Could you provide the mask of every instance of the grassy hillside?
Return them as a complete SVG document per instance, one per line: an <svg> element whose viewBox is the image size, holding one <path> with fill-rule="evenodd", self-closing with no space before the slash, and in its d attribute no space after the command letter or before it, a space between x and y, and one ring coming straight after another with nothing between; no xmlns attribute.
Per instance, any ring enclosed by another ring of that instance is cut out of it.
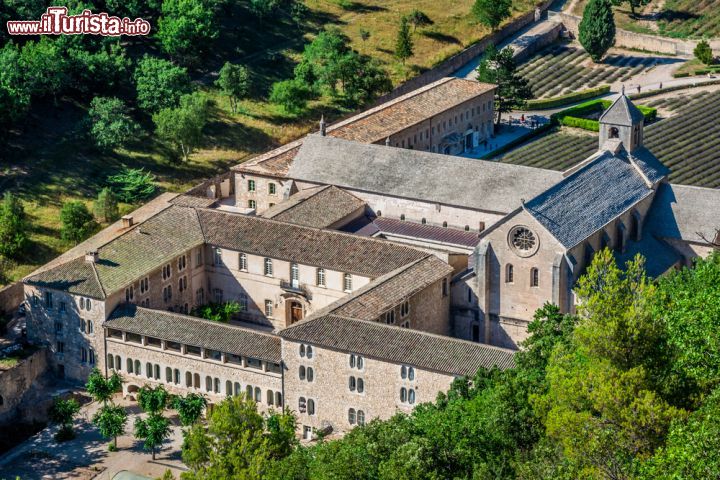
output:
<svg viewBox="0 0 720 480"><path fill-rule="evenodd" d="M9 190L20 194L31 222L31 246L24 257L16 261L0 260L0 285L20 278L72 246L59 239L59 211L63 202L75 199L86 201L88 205L106 183L106 178L124 166L145 168L155 174L162 189L180 191L249 157L298 137L314 128L321 114L332 120L350 112L328 96L312 101L302 115L291 115L266 100L272 82L290 78L304 46L322 29L331 26L339 28L350 40L352 47L379 60L395 85L425 70L488 34L488 30L476 24L469 14L472 0L441 2L430 0L306 0L308 11L298 24L287 14L260 21L247 12L247 2L233 2L223 14L214 48L190 71L193 81L216 101L211 120L205 129L203 142L186 164L177 161L167 147L155 138L151 118L139 111L134 112L144 131L135 143L110 153L101 153L93 147L86 133L85 116L92 97L64 96L34 100L28 116L8 133L0 158L0 192ZM218 71L225 61L244 64L251 69L254 81L251 98L242 101L237 113L232 113L227 99L213 86ZM399 17L419 8L434 23L413 32L414 54L403 66L392 56ZM154 37L123 41L123 45L129 57L136 60L143 55L163 56ZM533 9L532 0L514 0L514 16ZM116 94L133 102L134 92L130 84ZM369 32L369 38L362 40L361 29Z"/></svg>

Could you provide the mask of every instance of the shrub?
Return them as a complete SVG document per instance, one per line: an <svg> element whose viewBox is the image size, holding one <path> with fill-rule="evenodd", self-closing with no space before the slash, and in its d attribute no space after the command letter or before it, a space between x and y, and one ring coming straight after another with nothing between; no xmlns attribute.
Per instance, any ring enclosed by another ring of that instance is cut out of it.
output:
<svg viewBox="0 0 720 480"><path fill-rule="evenodd" d="M275 82L272 86L269 98L271 102L282 106L287 112L294 113L298 113L305 109L308 101L312 96L312 92L310 88L305 85L301 80L295 79Z"/></svg>
<svg viewBox="0 0 720 480"><path fill-rule="evenodd" d="M588 99L609 93L610 89L610 85L603 85L598 87L555 97L543 99L529 100L527 103L527 110L537 110L550 109Z"/></svg>
<svg viewBox="0 0 720 480"><path fill-rule="evenodd" d="M23 251L28 242L27 229L27 224L24 209L18 198L9 192L5 192L0 203L0 256L4 256L9 258L17 255Z"/></svg>
<svg viewBox="0 0 720 480"><path fill-rule="evenodd" d="M61 226L61 236L64 241L79 242L85 239L95 231L97 224L87 207L82 201L69 201L64 204L60 212Z"/></svg>
<svg viewBox="0 0 720 480"><path fill-rule="evenodd" d="M714 56L711 48L709 44L706 40L701 40L696 46L693 52L696 58L702 62L707 65L714 63Z"/></svg>
<svg viewBox="0 0 720 480"><path fill-rule="evenodd" d="M135 169L124 167L120 173L108 177L107 181L113 187L113 191L117 194L119 200L126 203L137 203L150 197L156 192L155 176L143 169Z"/></svg>

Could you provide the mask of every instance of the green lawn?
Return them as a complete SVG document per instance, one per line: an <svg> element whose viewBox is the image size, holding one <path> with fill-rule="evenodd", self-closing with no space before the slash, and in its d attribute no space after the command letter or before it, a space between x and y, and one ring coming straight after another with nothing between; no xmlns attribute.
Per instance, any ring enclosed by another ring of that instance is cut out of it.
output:
<svg viewBox="0 0 720 480"><path fill-rule="evenodd" d="M488 30L476 24L469 14L473 0L442 2L427 0L307 0L308 14L299 26L286 16L261 23L247 12L245 2L232 3L229 11L224 13L216 46L190 74L217 103L203 142L187 163L177 161L166 147L153 137L151 119L138 115L145 132L129 149L101 154L89 145L83 122L90 99L61 97L56 105L50 100L35 102L26 123L8 133L7 150L0 162L0 191L9 190L20 194L31 221L31 245L24 257L14 262L0 259L0 285L19 279L72 246L59 239L59 211L63 202L77 198L89 204L105 184L106 179L123 165L146 168L156 175L163 190L181 191L254 155L297 138L315 128L321 114L332 121L351 112L327 97L310 103L306 112L298 117L287 114L265 100L272 82L290 77L304 45L322 28L336 25L350 40L353 48L378 59L388 71L395 85L409 77L424 71L486 35ZM216 72L227 60L248 65L254 76L252 99L241 102L239 113L231 113L228 100L220 95L213 85ZM400 16L416 8L424 12L434 24L414 31L414 54L403 67L393 57L394 43ZM158 46L154 39L130 39L126 45L129 57L136 59L146 53L156 54ZM535 2L531 0L514 0L514 16L533 9ZM361 28L369 31L370 37L364 41L360 37ZM133 92L120 91L120 96L131 97Z"/></svg>

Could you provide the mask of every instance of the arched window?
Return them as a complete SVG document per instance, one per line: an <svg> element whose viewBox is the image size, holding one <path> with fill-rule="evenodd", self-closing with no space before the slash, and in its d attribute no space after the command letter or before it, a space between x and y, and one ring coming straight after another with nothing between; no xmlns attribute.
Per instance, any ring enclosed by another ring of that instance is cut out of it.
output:
<svg viewBox="0 0 720 480"><path fill-rule="evenodd" d="M281 392L275 392L275 402L276 406L281 407L282 407L282 396Z"/></svg>
<svg viewBox="0 0 720 480"><path fill-rule="evenodd" d="M360 425L364 425L365 423L365 415L363 410L358 410L357 413L357 424Z"/></svg>
<svg viewBox="0 0 720 480"><path fill-rule="evenodd" d="M312 367L307 367L307 381L309 382L313 382L314 378L314 371Z"/></svg>
<svg viewBox="0 0 720 480"><path fill-rule="evenodd" d="M205 381L205 388L207 392L211 392L212 390L212 379L210 376L206 376Z"/></svg>
<svg viewBox="0 0 720 480"><path fill-rule="evenodd" d="M253 398L253 388L251 385L247 385L246 388L246 396L247 400L252 400Z"/></svg>
<svg viewBox="0 0 720 480"><path fill-rule="evenodd" d="M356 362L356 358L354 354L350 354L349 359L349 365L351 368L355 368Z"/></svg>
<svg viewBox="0 0 720 480"><path fill-rule="evenodd" d="M152 378L153 376L153 368L151 363L150 362L146 362L145 371L146 375L148 378Z"/></svg>
<svg viewBox="0 0 720 480"><path fill-rule="evenodd" d="M301 380L305 380L306 376L306 367L301 365L299 368L299 379Z"/></svg>
<svg viewBox="0 0 720 480"><path fill-rule="evenodd" d="M126 369L128 373L133 373L134 369L133 368L133 363L132 359L128 358L126 360Z"/></svg>
<svg viewBox="0 0 720 480"><path fill-rule="evenodd" d="M357 367L360 371L361 370L364 368L364 361L363 357L359 356L357 356Z"/></svg>
<svg viewBox="0 0 720 480"><path fill-rule="evenodd" d="M312 346L308 345L306 348L306 356L308 359L312 359L313 355L313 351Z"/></svg>
<svg viewBox="0 0 720 480"><path fill-rule="evenodd" d="M464 229L465 231L469 231L470 229L469 225L465 225Z"/></svg>
<svg viewBox="0 0 720 480"><path fill-rule="evenodd" d="M159 365L155 363L154 368L154 377L156 380L160 380L161 376L161 370Z"/></svg>
<svg viewBox="0 0 720 480"><path fill-rule="evenodd" d="M313 399L308 399L307 402L307 413L310 415L314 415L315 413L315 404Z"/></svg>
<svg viewBox="0 0 720 480"><path fill-rule="evenodd" d="M354 376L350 376L349 379L348 385L351 392L354 392L356 388L356 380Z"/></svg>
<svg viewBox="0 0 720 480"><path fill-rule="evenodd" d="M271 406L274 405L274 396L273 391L269 390L267 390L266 393L266 403Z"/></svg>
<svg viewBox="0 0 720 480"><path fill-rule="evenodd" d="M364 389L364 381L362 378L358 378L357 381L357 392L359 393L363 393Z"/></svg>
<svg viewBox="0 0 720 480"><path fill-rule="evenodd" d="M389 310L385 315L385 323L388 324L394 324L395 322L395 314L394 310Z"/></svg>
<svg viewBox="0 0 720 480"><path fill-rule="evenodd" d="M532 268L530 272L530 281L531 287L538 287L539 285L539 272L537 268Z"/></svg>
<svg viewBox="0 0 720 480"><path fill-rule="evenodd" d="M305 345L301 344L299 347L299 353L300 357L305 357L306 352L305 349Z"/></svg>
<svg viewBox="0 0 720 480"><path fill-rule="evenodd" d="M214 393L219 394L220 392L220 379L218 378L214 378Z"/></svg>
<svg viewBox="0 0 720 480"><path fill-rule="evenodd" d="M610 127L608 136L610 139L619 138L619 132L618 128L614 127Z"/></svg>
<svg viewBox="0 0 720 480"><path fill-rule="evenodd" d="M356 421L356 413L355 409L351 408L348 411L348 420L349 424L354 425L355 425Z"/></svg>
<svg viewBox="0 0 720 480"><path fill-rule="evenodd" d="M200 389L200 376L198 373L194 373L193 376L193 387L196 389Z"/></svg>
<svg viewBox="0 0 720 480"><path fill-rule="evenodd" d="M121 364L122 366L121 357L118 355L116 355L115 358L115 366L117 371L121 371Z"/></svg>
<svg viewBox="0 0 720 480"><path fill-rule="evenodd" d="M168 383L172 383L173 377L173 375L172 368L168 367L166 367L166 372L165 370L166 376L166 382Z"/></svg>
<svg viewBox="0 0 720 480"><path fill-rule="evenodd" d="M261 390L259 387L255 387L255 399L256 403L260 403L262 398L262 395Z"/></svg>
<svg viewBox="0 0 720 480"><path fill-rule="evenodd" d="M186 372L185 379L185 381L186 387L191 388L193 384L192 381L192 373L190 372Z"/></svg>
<svg viewBox="0 0 720 480"><path fill-rule="evenodd" d="M241 384L238 382L234 382L233 387L233 394L237 396L241 394Z"/></svg>
<svg viewBox="0 0 720 480"><path fill-rule="evenodd" d="M410 404L414 404L415 402L415 390L413 389L409 389L408 394L408 403Z"/></svg>
<svg viewBox="0 0 720 480"><path fill-rule="evenodd" d="M507 264L506 267L505 278L505 282L508 283L513 283L514 281L514 268L512 264Z"/></svg>
<svg viewBox="0 0 720 480"><path fill-rule="evenodd" d="M422 218L421 220L421 224L425 225L427 223L426 218Z"/></svg>
<svg viewBox="0 0 720 480"><path fill-rule="evenodd" d="M404 364L401 368L401 377L402 379L406 379L407 377L407 368Z"/></svg>
<svg viewBox="0 0 720 480"><path fill-rule="evenodd" d="M299 397L298 404L298 410L302 413L304 413L306 410L306 401L305 397Z"/></svg>
<svg viewBox="0 0 720 480"><path fill-rule="evenodd" d="M443 226L445 229L446 227L447 229L448 225L447 221L443 221L442 227Z"/></svg>
<svg viewBox="0 0 720 480"><path fill-rule="evenodd" d="M413 381L415 378L415 372L413 367L408 367L408 380Z"/></svg>
<svg viewBox="0 0 720 480"><path fill-rule="evenodd" d="M142 375L142 366L140 361L139 360L135 360L134 362L135 372L136 375Z"/></svg>
<svg viewBox="0 0 720 480"><path fill-rule="evenodd" d="M225 386L225 392L227 397L232 396L233 392L233 386L231 381L229 380L227 380Z"/></svg>
<svg viewBox="0 0 720 480"><path fill-rule="evenodd" d="M112 354L108 354L107 357L108 364L108 368L113 369L114 369L114 357Z"/></svg>

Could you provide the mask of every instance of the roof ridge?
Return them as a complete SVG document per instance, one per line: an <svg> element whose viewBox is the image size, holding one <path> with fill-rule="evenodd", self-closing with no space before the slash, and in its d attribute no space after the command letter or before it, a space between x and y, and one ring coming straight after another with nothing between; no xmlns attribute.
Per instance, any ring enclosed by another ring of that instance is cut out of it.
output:
<svg viewBox="0 0 720 480"><path fill-rule="evenodd" d="M103 295L103 299L107 297L107 293L103 285L96 268L95 262L91 262L91 268L95 277L96 281L97 281Z"/></svg>

